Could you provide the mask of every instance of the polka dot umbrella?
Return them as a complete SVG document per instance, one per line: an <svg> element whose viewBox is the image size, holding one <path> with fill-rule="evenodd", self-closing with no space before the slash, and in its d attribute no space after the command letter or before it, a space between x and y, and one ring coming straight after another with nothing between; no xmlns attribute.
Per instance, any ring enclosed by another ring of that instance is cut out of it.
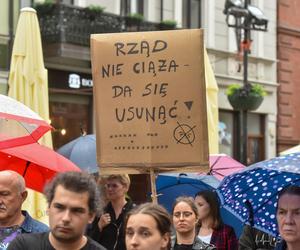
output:
<svg viewBox="0 0 300 250"><path fill-rule="evenodd" d="M285 155L251 165L240 172L228 176L224 178L217 190L221 201L222 206L233 214L244 223L252 224L256 228L262 231L270 234L276 237L278 234L276 219L276 211L278 195L278 192L288 185L300 185L300 153L295 153L293 154Z"/></svg>

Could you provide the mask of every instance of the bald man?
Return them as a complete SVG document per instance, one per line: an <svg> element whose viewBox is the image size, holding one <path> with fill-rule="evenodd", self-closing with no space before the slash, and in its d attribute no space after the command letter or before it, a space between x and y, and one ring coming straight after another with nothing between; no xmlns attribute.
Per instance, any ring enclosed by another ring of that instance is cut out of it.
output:
<svg viewBox="0 0 300 250"><path fill-rule="evenodd" d="M23 177L17 173L13 171L0 171L0 250L5 250L8 246L11 241L19 234L25 233L44 232L49 231L48 226L38 221L33 219L26 211L21 211L22 204L25 200L27 196L27 192L25 186L25 182Z"/></svg>

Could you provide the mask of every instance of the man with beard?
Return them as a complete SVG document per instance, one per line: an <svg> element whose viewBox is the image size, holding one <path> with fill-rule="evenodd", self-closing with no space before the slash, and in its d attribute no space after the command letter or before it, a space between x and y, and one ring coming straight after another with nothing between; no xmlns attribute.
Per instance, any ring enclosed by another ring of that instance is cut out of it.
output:
<svg viewBox="0 0 300 250"><path fill-rule="evenodd" d="M0 250L6 250L11 241L19 234L28 233L45 232L49 230L48 226L32 218L26 211L22 211L21 208L23 203L27 197L27 192L25 186L25 182L23 177L17 173L13 171L5 170L7 171L0 171Z"/></svg>
<svg viewBox="0 0 300 250"><path fill-rule="evenodd" d="M11 243L8 250L24 250L28 249L43 250L52 250L57 249L72 250L76 250L80 249L85 250L106 250L101 245L84 235L87 224L92 222L99 208L99 193L94 179L86 173L78 172L67 172L57 175L45 189L45 193L48 203L48 209L50 232L46 233L20 235L13 241Z"/></svg>

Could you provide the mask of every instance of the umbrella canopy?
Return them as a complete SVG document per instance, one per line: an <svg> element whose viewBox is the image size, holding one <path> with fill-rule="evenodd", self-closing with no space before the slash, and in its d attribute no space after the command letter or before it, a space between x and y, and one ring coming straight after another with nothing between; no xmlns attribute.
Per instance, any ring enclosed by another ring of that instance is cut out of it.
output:
<svg viewBox="0 0 300 250"><path fill-rule="evenodd" d="M294 153L300 152L300 145L298 145L293 147L292 147L284 151L280 152L280 155L284 155Z"/></svg>
<svg viewBox="0 0 300 250"><path fill-rule="evenodd" d="M0 149L3 149L11 147L33 143L38 141L41 136L51 129L51 126L38 115L29 108L23 104L9 97L4 95L0 95L0 137L1 135L0 144Z"/></svg>
<svg viewBox="0 0 300 250"><path fill-rule="evenodd" d="M59 172L72 171L80 171L80 169L70 161L54 151L44 146L35 143L26 145L0 150L0 170L12 170L17 172L24 177L26 182L26 186L32 189L37 191L42 192L45 184L53 178L55 174Z"/></svg>
<svg viewBox="0 0 300 250"><path fill-rule="evenodd" d="M162 205L171 213L173 204L176 198L180 196L189 196L194 197L197 192L204 190L215 190L218 186L220 182L218 179L213 176L209 175L202 175L190 173L186 174L159 174L156 180L156 184L158 199L158 203ZM239 220L225 209L221 209L221 213L224 223L232 226L235 230L237 236L241 235L242 229L242 225Z"/></svg>
<svg viewBox="0 0 300 250"><path fill-rule="evenodd" d="M170 211L171 211L173 203L177 197L182 195L189 196L194 196L198 192L202 190L212 189L216 189L219 184L219 182L215 177L206 175L201 175L189 173L190 174L159 174L156 180L156 185L158 198L158 202L166 207Z"/></svg>
<svg viewBox="0 0 300 250"><path fill-rule="evenodd" d="M49 121L49 109L48 84L47 71L44 66L40 29L36 12L33 8L26 7L21 9L16 30L11 59L9 79L9 90L8 95L23 103L41 116L44 120ZM45 135L47 136L42 138L42 144L47 146L52 147L52 143L51 134L49 133Z"/></svg>
<svg viewBox="0 0 300 250"><path fill-rule="evenodd" d="M209 157L210 166L210 170L208 174L211 175L215 176L218 180L221 180L226 176L239 171L245 168L245 166L241 163L237 161L229 156L225 154L211 154Z"/></svg>
<svg viewBox="0 0 300 250"><path fill-rule="evenodd" d="M278 157L272 159L254 164L246 168L242 171L226 177L224 179L218 188L217 191L221 200L222 206L233 214L242 222L247 222L256 228L277 237L278 235L276 219L277 196L279 191L285 187L293 184L300 185L300 153L296 153Z"/></svg>
<svg viewBox="0 0 300 250"><path fill-rule="evenodd" d="M80 169L89 173L94 173L98 172L98 166L96 158L96 138L94 134L89 134L91 135L84 135L64 145L56 151L60 154L67 158L78 166Z"/></svg>

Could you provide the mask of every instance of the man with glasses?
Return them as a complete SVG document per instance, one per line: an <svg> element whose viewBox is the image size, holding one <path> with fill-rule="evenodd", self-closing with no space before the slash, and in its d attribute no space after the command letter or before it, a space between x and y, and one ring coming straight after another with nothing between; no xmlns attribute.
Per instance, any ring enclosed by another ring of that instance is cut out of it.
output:
<svg viewBox="0 0 300 250"><path fill-rule="evenodd" d="M111 175L103 177L101 181L104 186L105 194L105 199L107 199L108 203L104 209L104 213L99 217L95 218L95 219L88 229L87 233L90 237L98 242L109 250L122 250L126 249L125 243L124 226L124 220L128 211L134 206L131 200L125 196L128 191L130 184L130 179L128 175L124 174L118 175Z"/></svg>

